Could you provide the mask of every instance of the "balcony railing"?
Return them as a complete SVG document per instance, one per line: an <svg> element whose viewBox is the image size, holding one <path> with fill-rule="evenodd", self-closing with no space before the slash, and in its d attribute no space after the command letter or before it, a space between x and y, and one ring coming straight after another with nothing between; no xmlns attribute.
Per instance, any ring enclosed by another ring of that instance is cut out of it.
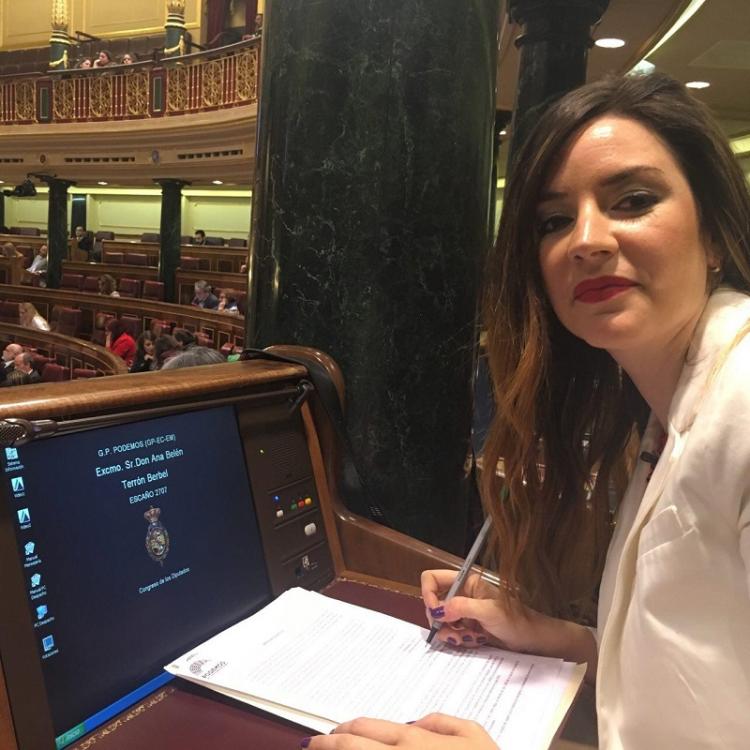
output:
<svg viewBox="0 0 750 750"><path fill-rule="evenodd" d="M99 69L79 69L24 76L0 77L0 124L9 125L110 121L180 115L239 106L257 102L259 75L259 40L250 40L210 51L152 62L113 66Z"/></svg>

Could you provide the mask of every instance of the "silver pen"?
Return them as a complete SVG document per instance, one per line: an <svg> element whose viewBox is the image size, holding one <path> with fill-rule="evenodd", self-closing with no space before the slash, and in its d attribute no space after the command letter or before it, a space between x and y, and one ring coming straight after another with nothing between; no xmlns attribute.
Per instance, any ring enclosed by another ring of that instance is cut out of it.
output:
<svg viewBox="0 0 750 750"><path fill-rule="evenodd" d="M475 562L492 526L492 519L488 514L465 560L447 593L444 602L448 601L454 597L462 585ZM441 628L443 623L438 621L434 621L426 640L427 644L431 643L437 633Z"/></svg>

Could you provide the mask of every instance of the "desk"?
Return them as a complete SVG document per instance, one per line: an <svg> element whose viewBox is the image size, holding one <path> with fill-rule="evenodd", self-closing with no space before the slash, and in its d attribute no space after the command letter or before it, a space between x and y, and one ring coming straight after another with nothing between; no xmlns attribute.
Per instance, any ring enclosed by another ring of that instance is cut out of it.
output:
<svg viewBox="0 0 750 750"><path fill-rule="evenodd" d="M167 750L289 750L298 747L301 739L313 733L308 730L185 681L175 680L117 718L72 746L73 750L149 750L156 748ZM424 625L424 611L421 600L417 596L362 582L337 579L322 592L337 599L386 613L420 625ZM552 744L553 750L585 750L597 744L581 744L583 726L591 728L590 691L586 691L578 700L561 739Z"/></svg>

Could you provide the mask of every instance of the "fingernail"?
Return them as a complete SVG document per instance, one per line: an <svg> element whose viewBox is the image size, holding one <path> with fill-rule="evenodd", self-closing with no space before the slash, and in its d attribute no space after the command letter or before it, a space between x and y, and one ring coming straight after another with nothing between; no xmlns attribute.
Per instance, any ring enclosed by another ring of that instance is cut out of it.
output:
<svg viewBox="0 0 750 750"><path fill-rule="evenodd" d="M447 641L453 645L458 645L458 642L454 637L450 636L447 639Z"/></svg>
<svg viewBox="0 0 750 750"><path fill-rule="evenodd" d="M444 611L444 606L439 606L433 609L430 609L430 613L432 617L438 619L444 617L445 612Z"/></svg>
<svg viewBox="0 0 750 750"><path fill-rule="evenodd" d="M476 640L477 640L478 643L482 644L486 643L488 639L486 637L482 636L478 636Z"/></svg>
<svg viewBox="0 0 750 750"><path fill-rule="evenodd" d="M465 642L470 642L474 639L469 635L464 635L461 639Z"/></svg>
<svg viewBox="0 0 750 750"><path fill-rule="evenodd" d="M300 745L301 748L307 748L309 745L311 741L311 737L306 737L301 740Z"/></svg>
<svg viewBox="0 0 750 750"><path fill-rule="evenodd" d="M408 724L406 725L411 725L417 722L415 721L409 721L404 723Z"/></svg>

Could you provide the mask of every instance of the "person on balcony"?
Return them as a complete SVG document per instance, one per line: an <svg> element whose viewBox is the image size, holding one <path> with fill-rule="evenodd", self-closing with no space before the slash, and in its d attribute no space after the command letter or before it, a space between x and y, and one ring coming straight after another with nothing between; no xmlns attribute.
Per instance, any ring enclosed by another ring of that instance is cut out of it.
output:
<svg viewBox="0 0 750 750"><path fill-rule="evenodd" d="M131 65L138 62L137 55L131 52L127 52L122 55L120 60L120 64L125 65Z"/></svg>
<svg viewBox="0 0 750 750"><path fill-rule="evenodd" d="M91 57L84 57L77 63L76 67L80 69L89 69L93 67L93 63Z"/></svg>
<svg viewBox="0 0 750 750"><path fill-rule="evenodd" d="M93 64L93 67L97 68L106 67L112 65L114 61L111 52L107 50L101 50L98 54L96 59Z"/></svg>

